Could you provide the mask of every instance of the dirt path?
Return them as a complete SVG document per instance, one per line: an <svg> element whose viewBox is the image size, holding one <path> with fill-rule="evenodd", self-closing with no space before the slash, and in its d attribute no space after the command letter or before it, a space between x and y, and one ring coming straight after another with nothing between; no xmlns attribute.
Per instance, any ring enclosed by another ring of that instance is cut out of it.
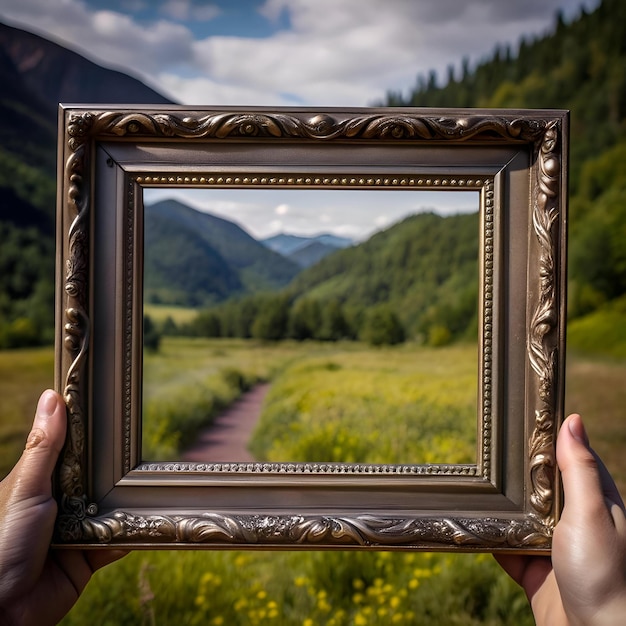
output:
<svg viewBox="0 0 626 626"><path fill-rule="evenodd" d="M255 386L215 419L212 425L201 432L195 443L183 453L181 460L191 462L249 462L255 460L246 447L260 414L262 403L270 387L270 383L263 383Z"/></svg>

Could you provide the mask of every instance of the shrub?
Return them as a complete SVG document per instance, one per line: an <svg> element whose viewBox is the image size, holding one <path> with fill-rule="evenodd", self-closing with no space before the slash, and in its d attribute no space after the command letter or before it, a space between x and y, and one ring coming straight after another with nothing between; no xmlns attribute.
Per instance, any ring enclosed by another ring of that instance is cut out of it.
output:
<svg viewBox="0 0 626 626"><path fill-rule="evenodd" d="M145 314L144 319L144 347L151 351L158 351L161 339L161 335L158 330L151 317Z"/></svg>
<svg viewBox="0 0 626 626"><path fill-rule="evenodd" d="M434 347L438 347L448 345L452 340L452 334L446 325L434 325L430 327L428 334L427 345Z"/></svg>
<svg viewBox="0 0 626 626"><path fill-rule="evenodd" d="M19 317L10 323L0 326L0 349L10 349L22 347L32 347L40 344L40 336L37 328L33 320L27 317Z"/></svg>
<svg viewBox="0 0 626 626"><path fill-rule="evenodd" d="M404 328L399 318L390 306L386 304L374 306L366 312L362 327L360 333L360 339L374 346L389 345L394 345L405 341L405 333Z"/></svg>

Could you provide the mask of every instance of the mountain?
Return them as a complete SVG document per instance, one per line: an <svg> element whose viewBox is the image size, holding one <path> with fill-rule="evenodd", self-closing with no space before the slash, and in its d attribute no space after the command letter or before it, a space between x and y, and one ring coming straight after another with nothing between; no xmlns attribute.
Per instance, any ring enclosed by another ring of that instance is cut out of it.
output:
<svg viewBox="0 0 626 626"><path fill-rule="evenodd" d="M286 338L301 340L312 339L332 341L357 337L375 344L396 343L407 337L434 345L441 345L455 339L476 337L479 275L479 221L477 212L446 216L430 213L416 214L374 235L366 242L336 251L298 274L288 286L279 291L234 299L203 310L188 331L203 336L252 337L271 340Z"/></svg>
<svg viewBox="0 0 626 626"><path fill-rule="evenodd" d="M287 256L301 248L303 248L315 242L321 243L330 247L337 249L348 247L354 244L350 238L341 237L327 233L314 236L300 236L284 233L283 233L261 240L264 245L281 254Z"/></svg>
<svg viewBox="0 0 626 626"><path fill-rule="evenodd" d="M476 319L478 288L478 213L457 214L445 217L432 213L422 213L408 217L386 230L377 233L364 243L339 251L300 273L289 286L289 292L294 299L303 298L325 302L337 302L356 311L384 303L392 306L407 328L414 334L423 333L435 323L444 324L453 335L462 334Z"/></svg>
<svg viewBox="0 0 626 626"><path fill-rule="evenodd" d="M120 71L105 68L68 49L34 34L0 23L0 50L12 63L18 75L21 88L27 90L31 99L36 99L45 111L56 120L58 102L85 103L94 102L126 104L137 103L169 104L173 102L140 81Z"/></svg>
<svg viewBox="0 0 626 626"><path fill-rule="evenodd" d="M552 33L522 40L518 49L500 46L473 68L467 59L460 60L460 71L452 66L442 82L433 71L403 93L388 93L381 105L394 106L541 108L571 109L568 312L572 318L622 299L626 293L626 178L623 165L626 155L626 4L621 0L602 0L593 11L582 9L578 17L567 23L558 14ZM51 338L53 301L45 286L53 285L53 218L55 202L56 100L93 101L100 100L142 103L163 102L164 98L138 81L101 67L36 36L0 24L0 174L0 347L47 341ZM425 295L434 302L450 302L449 310L463 309L464 272L443 281L445 297L437 289ZM387 284L377 262L372 261L371 285L358 288L366 300L376 296L381 302L385 293L398 294L398 278ZM342 292L330 278L322 282L318 274L310 288L319 295ZM446 249L432 254L430 271L448 262ZM349 250L341 250L323 259L336 264ZM423 297L413 285L406 296L414 300ZM208 259L209 251L198 242L198 254ZM458 294L449 286L456 282L460 287ZM245 289L246 282L238 270L239 280ZM321 271L315 266L306 271Z"/></svg>
<svg viewBox="0 0 626 626"><path fill-rule="evenodd" d="M196 306L210 304L224 300L231 296L277 289L285 286L296 274L300 268L294 263L261 244L235 223L194 209L176 200L169 199L146 206L145 211L144 271L146 296L147 301Z"/></svg>
<svg viewBox="0 0 626 626"><path fill-rule="evenodd" d="M134 78L117 71L104 68L59 45L31 33L0 23L0 81L3 87L0 97L0 233L2 237L0 248L0 348L49 342L53 339L54 313L54 220L56 200L56 170L57 110L59 102L87 103L96 102L139 104L170 103L168 99Z"/></svg>
<svg viewBox="0 0 626 626"><path fill-rule="evenodd" d="M137 104L142 103L168 104L172 102L136 79L120 72L99 66L74 52L34 34L0 23L0 78L4 87L0 105L1 120L0 129L0 155L18 160L22 166L36 170L41 175L55 178L58 102L84 103L96 102ZM12 179L8 176L0 180L1 187L6 188ZM46 211L52 216L54 209L54 191L52 191L52 206L46 206Z"/></svg>
<svg viewBox="0 0 626 626"><path fill-rule="evenodd" d="M260 241L267 247L290 259L303 268L310 267L326 256L336 251L353 245L353 241L347 238L338 236L331 234L322 234L310 237L292 235L284 233L279 234Z"/></svg>
<svg viewBox="0 0 626 626"><path fill-rule="evenodd" d="M287 257L296 263L301 267L306 268L314 265L327 256L335 252L340 248L322 243L321 241L312 241L297 249Z"/></svg>

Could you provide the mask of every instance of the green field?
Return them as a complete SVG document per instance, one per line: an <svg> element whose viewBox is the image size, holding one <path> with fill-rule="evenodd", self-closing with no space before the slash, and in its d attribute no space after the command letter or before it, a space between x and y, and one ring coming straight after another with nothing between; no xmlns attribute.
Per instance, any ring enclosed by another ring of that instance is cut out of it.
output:
<svg viewBox="0 0 626 626"><path fill-rule="evenodd" d="M98 573L63 624L84 624L97 615L97 624L215 624L232 625L277 624L291 626L421 624L524 626L534 623L523 593L503 574L489 555L412 553L180 551L135 552ZM146 357L146 399L174 397L176 388L189 385L189 376L198 377L196 382L217 381L220 388L235 390L233 398L257 380L273 379L275 387L267 399L263 418L269 431L291 414L295 432L305 419L313 420L333 406L341 407L342 421L354 419L347 415L348 393L357 398L356 406L369 405L368 415L377 415L388 404L396 408L422 402L431 407L444 401L464 406L474 403L474 348L452 347L414 352L408 346L376 350L357 345L311 344L263 344L241 341L165 339L161 352ZM584 414L592 442L616 478L622 492L626 492L626 459L622 453L626 442L626 361L570 354L568 364L567 410ZM0 424L2 458L6 471L17 458L29 426L38 395L52 380L52 349L0 352L0 396L3 400ZM265 427L256 439L262 455L287 461L287 455L308 454L332 432L331 442L322 446L323 455L336 450L341 457L352 445L348 438L337 437L337 429L321 422L314 442L284 436L285 428L275 430L282 436L263 437ZM341 379L342 396L337 396L328 385L328 378ZM303 386L307 381L319 391L306 394ZM420 395L409 383L420 379ZM390 390L390 380L400 382L398 388ZM430 375L422 381L420 371Z"/></svg>
<svg viewBox="0 0 626 626"><path fill-rule="evenodd" d="M53 386L54 353L51 347L7 351L0 351L0 476L6 475L19 457L31 425L39 394L45 389Z"/></svg>
<svg viewBox="0 0 626 626"><path fill-rule="evenodd" d="M334 344L321 355L307 353L280 373L274 381L250 446L256 458L265 461L383 463L476 463L476 417L477 354L475 346L462 346L441 350L406 345L373 349L362 344Z"/></svg>
<svg viewBox="0 0 626 626"><path fill-rule="evenodd" d="M185 324L191 322L197 316L198 310L193 308L177 306L160 305L144 303L144 314L152 318L157 324L161 325L169 318L177 325Z"/></svg>
<svg viewBox="0 0 626 626"><path fill-rule="evenodd" d="M174 459L221 410L257 382L272 380L273 385L250 446L256 458L263 461L336 461L382 463L470 463L476 460L476 346L465 346L438 350L412 346L372 348L355 342L279 342L271 344L255 341L236 340L165 338L160 350L146 355L144 375L143 451L145 460Z"/></svg>

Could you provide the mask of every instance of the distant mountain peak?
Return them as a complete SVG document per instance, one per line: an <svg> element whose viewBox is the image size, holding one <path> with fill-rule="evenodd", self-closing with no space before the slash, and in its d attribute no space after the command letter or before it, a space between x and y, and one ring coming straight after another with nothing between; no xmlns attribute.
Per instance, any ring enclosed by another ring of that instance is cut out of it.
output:
<svg viewBox="0 0 626 626"><path fill-rule="evenodd" d="M323 233L312 236L293 235L284 232L261 240L262 244L280 254L295 261L302 267L308 267L334 251L354 245L354 240L329 233Z"/></svg>
<svg viewBox="0 0 626 626"><path fill-rule="evenodd" d="M163 302L196 306L222 301L232 296L285 287L298 272L301 266L267 248L247 233L241 226L227 219L191 207L176 199L166 199L146 205L144 222L146 236L145 279L153 302Z"/></svg>

